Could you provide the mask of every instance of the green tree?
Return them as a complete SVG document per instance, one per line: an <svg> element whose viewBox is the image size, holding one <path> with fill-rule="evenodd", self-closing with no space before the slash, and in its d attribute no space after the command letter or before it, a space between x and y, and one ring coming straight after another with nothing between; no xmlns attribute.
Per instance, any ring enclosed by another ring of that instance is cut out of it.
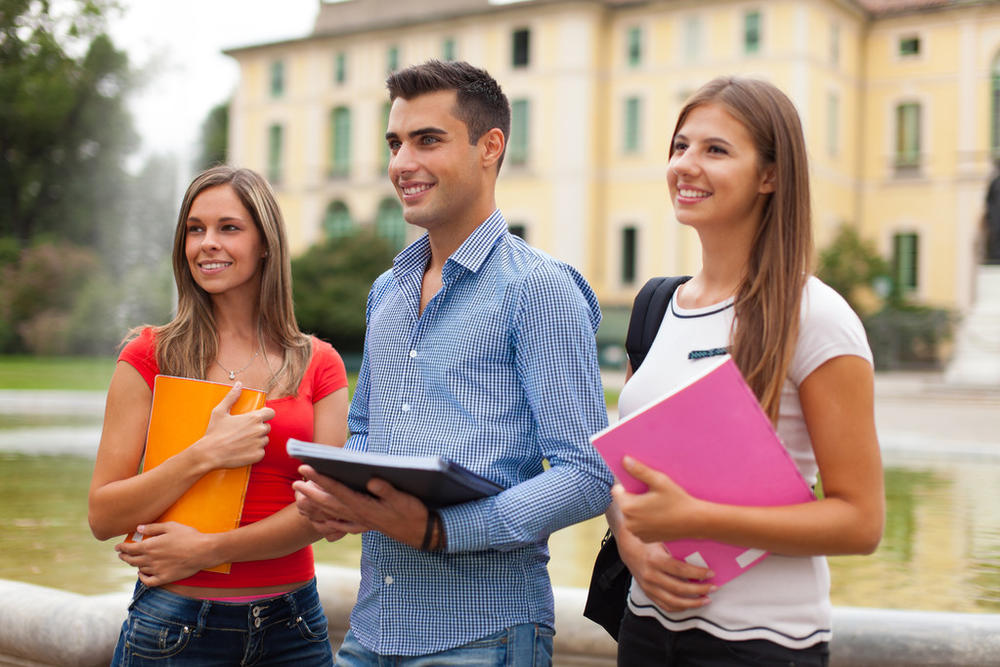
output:
<svg viewBox="0 0 1000 667"><path fill-rule="evenodd" d="M367 295L375 278L391 266L394 253L385 240L367 229L360 229L349 235L329 239L312 247L292 262L293 288L296 315L301 328L331 342L339 351L356 352L362 349L365 326L365 312Z"/></svg>
<svg viewBox="0 0 1000 667"><path fill-rule="evenodd" d="M863 313L871 308L865 308L859 300L862 291L872 289L879 280L887 280L889 273L889 265L878 253L873 244L869 240L862 239L854 227L844 224L839 229L831 245L820 252L816 275L844 297L856 312Z"/></svg>
<svg viewBox="0 0 1000 667"><path fill-rule="evenodd" d="M229 102L224 102L212 108L202 123L200 133L200 151L195 170L200 171L215 165L225 163L227 159L228 143Z"/></svg>
<svg viewBox="0 0 1000 667"><path fill-rule="evenodd" d="M115 250L115 233L108 230L108 221L115 221L121 186L126 177L125 157L138 142L124 98L132 83L127 57L104 33L106 14L116 8L112 0L0 0L0 156L0 236L14 237L22 247L45 233L80 244Z"/></svg>

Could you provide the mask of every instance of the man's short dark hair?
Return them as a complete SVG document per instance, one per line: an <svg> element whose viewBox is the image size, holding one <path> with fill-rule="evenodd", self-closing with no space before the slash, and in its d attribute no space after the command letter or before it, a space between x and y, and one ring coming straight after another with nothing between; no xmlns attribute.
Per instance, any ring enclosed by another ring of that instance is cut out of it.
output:
<svg viewBox="0 0 1000 667"><path fill-rule="evenodd" d="M487 72L466 62L430 60L422 64L411 66L390 74L386 81L391 101L400 98L408 100L427 93L456 90L457 100L453 114L466 125L470 144L475 144L483 134L494 128L501 129L506 144L510 130L510 105L498 82ZM497 165L498 170L503 160L502 154Z"/></svg>

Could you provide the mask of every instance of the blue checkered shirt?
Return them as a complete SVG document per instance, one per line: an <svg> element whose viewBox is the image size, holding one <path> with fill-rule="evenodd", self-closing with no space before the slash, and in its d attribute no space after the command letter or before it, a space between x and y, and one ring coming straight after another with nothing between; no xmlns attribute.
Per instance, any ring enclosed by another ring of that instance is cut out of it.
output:
<svg viewBox="0 0 1000 667"><path fill-rule="evenodd" d="M418 317L422 279L431 253L426 235L402 251L390 270L376 280L368 297L365 351L348 419L351 434L347 448L397 454L444 455L506 488L493 497L440 510L447 537L447 553L423 553L373 530L363 535L361 591L351 617L351 629L361 644L381 655L424 655L459 646L513 625L530 622L554 627L553 595L547 570L549 533L602 513L609 503L612 476L587 438L608 424L596 355L595 332L601 317L596 297L584 278L573 268L534 249L509 232L498 209L474 231L443 265L443 286Z"/></svg>

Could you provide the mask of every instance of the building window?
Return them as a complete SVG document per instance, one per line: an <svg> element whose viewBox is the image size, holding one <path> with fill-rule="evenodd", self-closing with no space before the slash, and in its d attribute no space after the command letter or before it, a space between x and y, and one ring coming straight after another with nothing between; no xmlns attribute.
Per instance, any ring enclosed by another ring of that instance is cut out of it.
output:
<svg viewBox="0 0 1000 667"><path fill-rule="evenodd" d="M687 62L693 62L698 60L701 54L702 34L702 23L700 17L696 16L690 16L685 19L683 40L684 48L684 57Z"/></svg>
<svg viewBox="0 0 1000 667"><path fill-rule="evenodd" d="M636 278L637 229L634 227L626 227L622 229L621 238L621 282L626 285L634 283Z"/></svg>
<svg viewBox="0 0 1000 667"><path fill-rule="evenodd" d="M269 181L275 185L281 183L283 175L282 173L283 141L283 127L278 124L274 124L269 127L268 142L268 163L267 176Z"/></svg>
<svg viewBox="0 0 1000 667"><path fill-rule="evenodd" d="M402 207L396 198L385 198L379 204L376 216L375 231L381 237L387 240L394 251L402 249L405 243L406 229L406 223L403 217Z"/></svg>
<svg viewBox="0 0 1000 667"><path fill-rule="evenodd" d="M391 73L395 71L399 68L399 47L394 45L389 47L386 54L387 72Z"/></svg>
<svg viewBox="0 0 1000 667"><path fill-rule="evenodd" d="M833 157L837 155L839 151L839 125L840 105L839 96L832 92L827 94L827 130L826 134L827 150L829 156Z"/></svg>
<svg viewBox="0 0 1000 667"><path fill-rule="evenodd" d="M527 164L529 153L530 104L528 100L519 99L511 101L511 127L509 141L506 151L506 160L513 165L522 165Z"/></svg>
<svg viewBox="0 0 1000 667"><path fill-rule="evenodd" d="M1000 158L1000 54L994 60L991 75L991 114L990 118L991 126L991 156L995 159Z"/></svg>
<svg viewBox="0 0 1000 667"><path fill-rule="evenodd" d="M446 38L442 44L442 59L445 61L452 61L456 60L456 43L454 38Z"/></svg>
<svg viewBox="0 0 1000 667"><path fill-rule="evenodd" d="M839 23L833 23L830 27L829 37L830 41L829 48L829 54L831 65L838 65L840 60L840 42L841 36Z"/></svg>
<svg viewBox="0 0 1000 667"><path fill-rule="evenodd" d="M285 73L284 62L279 60L271 63L270 76L270 91L271 97L280 97L284 94L285 82Z"/></svg>
<svg viewBox="0 0 1000 667"><path fill-rule="evenodd" d="M918 235L914 233L901 233L893 235L893 269L896 289L900 292L916 290L918 286Z"/></svg>
<svg viewBox="0 0 1000 667"><path fill-rule="evenodd" d="M626 54L628 65L634 67L640 65L642 60L642 30L639 26L630 27L627 33L627 52Z"/></svg>
<svg viewBox="0 0 1000 667"><path fill-rule="evenodd" d="M623 151L626 153L637 153L640 149L641 100L636 97L630 97L625 100L624 118Z"/></svg>
<svg viewBox="0 0 1000 667"><path fill-rule="evenodd" d="M337 107L331 112L330 121L330 149L329 176L333 178L343 178L349 176L351 157L351 117L350 110L346 107Z"/></svg>
<svg viewBox="0 0 1000 667"><path fill-rule="evenodd" d="M899 43L898 52L901 57L912 57L920 55L920 38L916 36L907 36L899 39Z"/></svg>
<svg viewBox="0 0 1000 667"><path fill-rule="evenodd" d="M921 104L912 102L900 104L896 107L896 129L895 166L898 171L905 171L917 169L920 165L921 157Z"/></svg>
<svg viewBox="0 0 1000 667"><path fill-rule="evenodd" d="M337 85L341 85L345 83L347 79L347 72L346 55L343 51L336 54L334 64L334 80Z"/></svg>
<svg viewBox="0 0 1000 667"><path fill-rule="evenodd" d="M526 28L514 30L512 36L512 66L515 68L524 68L529 66L530 62L530 30Z"/></svg>
<svg viewBox="0 0 1000 667"><path fill-rule="evenodd" d="M511 234L520 238L526 241L526 225L518 223L513 223L508 225L508 230Z"/></svg>
<svg viewBox="0 0 1000 667"><path fill-rule="evenodd" d="M384 102L382 109L382 124L378 139L381 149L381 171L387 170L391 157L391 152L388 143L385 138L385 133L387 129L390 111L391 111L391 102Z"/></svg>
<svg viewBox="0 0 1000 667"><path fill-rule="evenodd" d="M326 238L339 238L350 235L353 229L353 223L347 206L342 201L333 201L327 208L322 224L323 233Z"/></svg>
<svg viewBox="0 0 1000 667"><path fill-rule="evenodd" d="M761 41L761 15L759 11L751 11L744 14L744 33L743 37L744 47L744 53L749 54L755 54L760 51Z"/></svg>

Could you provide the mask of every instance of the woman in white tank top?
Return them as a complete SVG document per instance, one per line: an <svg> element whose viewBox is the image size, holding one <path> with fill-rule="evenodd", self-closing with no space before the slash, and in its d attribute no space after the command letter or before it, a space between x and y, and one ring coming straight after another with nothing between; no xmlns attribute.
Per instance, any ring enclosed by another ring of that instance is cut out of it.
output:
<svg viewBox="0 0 1000 667"><path fill-rule="evenodd" d="M829 577L824 555L872 553L881 539L884 520L884 494L880 456L874 422L872 357L860 321L839 295L808 273L812 250L808 168L800 121L791 100L771 84L751 79L718 78L698 90L682 110L672 138L667 181L677 220L697 231L702 247L702 269L677 290L648 356L621 393L621 416L693 377L704 360L688 351L724 348L732 356L808 483L822 477L823 497L812 502L778 507L737 507L694 499L665 475L626 458L627 471L650 486L645 494L630 494L616 484L608 514L622 557L635 579L619 635L619 665L827 664L830 633ZM704 538L772 552L763 562L718 588L705 581L713 575L706 569L670 557L661 542L681 538Z"/></svg>

